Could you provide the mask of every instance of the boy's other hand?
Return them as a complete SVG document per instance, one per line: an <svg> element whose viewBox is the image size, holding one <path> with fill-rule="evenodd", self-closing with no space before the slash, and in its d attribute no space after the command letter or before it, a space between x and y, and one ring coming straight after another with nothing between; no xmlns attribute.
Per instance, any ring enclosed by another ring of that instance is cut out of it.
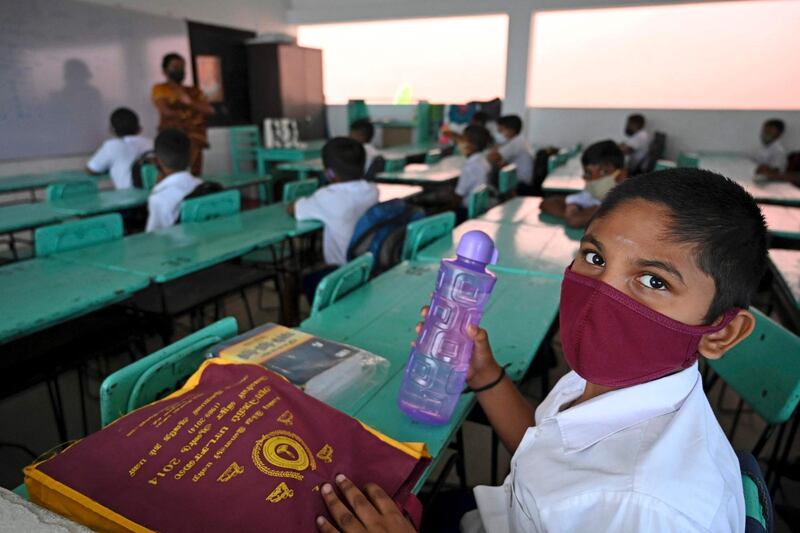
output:
<svg viewBox="0 0 800 533"><path fill-rule="evenodd" d="M323 485L320 491L335 525L322 516L317 517L316 523L321 533L334 533L338 532L349 533L402 533L415 532L414 528L402 514L393 500L378 486L371 483L366 485L363 492L356 487L352 482L340 473L336 478L336 482L347 503L342 502L337 495L332 485L327 483Z"/></svg>
<svg viewBox="0 0 800 533"><path fill-rule="evenodd" d="M193 105L192 104L192 100L190 96L185 92L181 91L178 97L178 101L183 104L187 106Z"/></svg>

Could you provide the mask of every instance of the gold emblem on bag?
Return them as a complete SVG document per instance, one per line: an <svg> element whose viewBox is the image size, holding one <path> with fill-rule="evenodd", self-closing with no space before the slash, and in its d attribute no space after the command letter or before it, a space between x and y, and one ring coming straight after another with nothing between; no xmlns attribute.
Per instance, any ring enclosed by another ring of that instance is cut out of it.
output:
<svg viewBox="0 0 800 533"><path fill-rule="evenodd" d="M310 449L299 436L291 432L283 430L276 430L264 435L256 441L252 454L252 459L256 467L264 473L274 477L286 477L301 480L305 477L300 473L308 469L316 471L316 462Z"/></svg>
<svg viewBox="0 0 800 533"><path fill-rule="evenodd" d="M285 410L277 419L277 421L286 425L289 426L293 425L293 415L290 410Z"/></svg>
<svg viewBox="0 0 800 533"><path fill-rule="evenodd" d="M333 448L329 444L325 444L315 456L325 463L331 463L333 459Z"/></svg>
<svg viewBox="0 0 800 533"><path fill-rule="evenodd" d="M240 474L244 473L244 467L242 467L236 462L231 463L225 470L216 480L223 483L227 482L231 479Z"/></svg>
<svg viewBox="0 0 800 533"><path fill-rule="evenodd" d="M287 486L285 482L281 482L265 499L271 503L278 503L285 499L292 498L294 495L294 491Z"/></svg>

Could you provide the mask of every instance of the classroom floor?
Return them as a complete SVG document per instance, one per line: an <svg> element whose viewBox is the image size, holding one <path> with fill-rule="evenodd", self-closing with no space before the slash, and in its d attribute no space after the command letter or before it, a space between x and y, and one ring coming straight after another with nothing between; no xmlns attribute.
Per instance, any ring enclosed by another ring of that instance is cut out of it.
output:
<svg viewBox="0 0 800 533"><path fill-rule="evenodd" d="M0 486L14 488L22 482L21 469L32 459L25 451L5 445L10 443L23 445L36 454L41 454L59 443L45 385L40 385L0 402ZM491 432L487 426L466 422L464 428L467 483L471 486L490 483L490 460ZM61 378L69 436L75 438L80 434L81 424L77 374L72 371ZM257 324L277 320L277 298L275 292L265 289L261 296L264 309L259 308L258 301L260 295L258 288L251 288L247 294ZM763 427L757 416L745 410L733 444L736 449L752 449ZM711 402L723 428L729 428L738 399L734 392L727 391L721 410L717 404L720 388L719 383L710 392ZM800 508L800 482L785 480L774 504ZM246 315L241 301L237 296L226 301L226 310L239 321L240 329L248 329ZM521 384L521 389L535 407L540 399L541 383L538 377ZM88 398L89 432L99 430L99 405L96 396ZM777 515L775 532L800 531L800 520L795 519L792 528L789 522ZM102 372L106 374L127 364L130 360L126 354L108 361ZM507 474L510 456L501 446L499 456L499 476L501 480ZM550 375L551 385L568 370L562 362ZM88 388L95 391L99 389L99 369L94 367L95 379L91 379ZM800 459L800 439L796 439L789 458ZM446 487L457 487L458 479L454 471L447 480ZM154 338L148 340L148 349L154 350L160 347L160 341ZM563 361L557 339L554 345L559 361ZM188 334L188 326L176 331L176 336ZM300 311L306 316L308 309L303 298ZM432 481L438 477L438 472L433 472ZM768 446L765 455L772 450Z"/></svg>

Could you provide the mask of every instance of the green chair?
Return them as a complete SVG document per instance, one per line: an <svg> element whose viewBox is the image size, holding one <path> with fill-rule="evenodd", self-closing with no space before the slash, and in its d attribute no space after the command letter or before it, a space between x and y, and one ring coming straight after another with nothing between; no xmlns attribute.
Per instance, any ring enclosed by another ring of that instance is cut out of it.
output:
<svg viewBox="0 0 800 533"><path fill-rule="evenodd" d="M152 164L143 164L140 171L142 181L143 189L148 191L152 190L155 186L157 181L158 171L157 167Z"/></svg>
<svg viewBox="0 0 800 533"><path fill-rule="evenodd" d="M732 389L740 396L741 400L728 437L732 440L743 404L747 403L767 424L752 452L757 459L775 429L784 425L792 417L800 400L800 337L779 325L756 309L750 308L756 319L756 326L751 335L719 360L708 360L709 367ZM785 427L780 431L768 464L767 479L769 480L771 471L779 452Z"/></svg>
<svg viewBox="0 0 800 533"><path fill-rule="evenodd" d="M88 179L73 182L55 183L48 186L46 190L46 201L52 201L61 200L88 195L97 194L98 190L97 182Z"/></svg>
<svg viewBox="0 0 800 533"><path fill-rule="evenodd" d="M675 168L678 166L675 162L667 160L659 159L656 163L654 167L655 171L665 170Z"/></svg>
<svg viewBox="0 0 800 533"><path fill-rule="evenodd" d="M310 313L312 317L341 298L365 284L369 281L374 261L372 253L367 253L342 266L323 278L317 287Z"/></svg>
<svg viewBox="0 0 800 533"><path fill-rule="evenodd" d="M182 223L193 222L199 222L232 215L241 211L241 193L237 190L228 190L220 192L186 200L181 203L180 219Z"/></svg>
<svg viewBox="0 0 800 533"><path fill-rule="evenodd" d="M367 105L364 100L349 100L347 104L348 126L357 120L364 119L370 119Z"/></svg>
<svg viewBox="0 0 800 533"><path fill-rule="evenodd" d="M196 371L206 357L209 349L213 346L236 335L239 329L235 318L227 317L188 336L113 373L104 380L100 389L100 400L101 422L103 428L124 414L157 400L180 388L187 378Z"/></svg>
<svg viewBox="0 0 800 533"><path fill-rule="evenodd" d="M433 165L441 161L442 157L442 151L439 149L432 149L426 153L424 163L427 165Z"/></svg>
<svg viewBox="0 0 800 533"><path fill-rule="evenodd" d="M745 505L745 533L768 532L773 532L773 521L774 510L771 497L759 464L753 455L747 452L738 451L736 454L740 464Z"/></svg>
<svg viewBox="0 0 800 533"><path fill-rule="evenodd" d="M384 172L398 172L402 171L405 167L406 162L404 158L394 158L390 159L385 159Z"/></svg>
<svg viewBox="0 0 800 533"><path fill-rule="evenodd" d="M678 157L677 162L677 167L682 168L699 168L699 158L697 154L693 153L685 153L681 152Z"/></svg>
<svg viewBox="0 0 800 533"><path fill-rule="evenodd" d="M319 181L317 178L311 178L289 182L284 186L283 197L284 203L291 203L302 197L309 196L313 194L318 189Z"/></svg>
<svg viewBox="0 0 800 533"><path fill-rule="evenodd" d="M406 228L406 233L401 258L403 260L415 260L419 252L432 242L444 236L450 235L455 225L455 212L449 211L428 217L409 223Z"/></svg>
<svg viewBox="0 0 800 533"><path fill-rule="evenodd" d="M36 257L46 257L54 254L122 238L123 234L123 221L120 213L113 213L74 221L37 228L34 234L34 249Z"/></svg>
<svg viewBox="0 0 800 533"><path fill-rule="evenodd" d="M515 164L509 164L500 169L498 177L498 192L503 196L509 195L515 192L517 187L517 172Z"/></svg>
<svg viewBox="0 0 800 533"><path fill-rule="evenodd" d="M488 187L482 185L471 193L468 198L468 218L472 219L477 217L488 211L490 202L490 195Z"/></svg>
<svg viewBox="0 0 800 533"><path fill-rule="evenodd" d="M254 166L259 176L266 176L268 170L266 156L266 150L263 145L258 127L254 125L238 126L229 128L230 153L233 173L238 175L246 173L251 170L244 169L243 163L249 163Z"/></svg>
<svg viewBox="0 0 800 533"><path fill-rule="evenodd" d="M427 100L420 100L417 105L415 121L416 141L419 144L429 144L432 133L432 106Z"/></svg>

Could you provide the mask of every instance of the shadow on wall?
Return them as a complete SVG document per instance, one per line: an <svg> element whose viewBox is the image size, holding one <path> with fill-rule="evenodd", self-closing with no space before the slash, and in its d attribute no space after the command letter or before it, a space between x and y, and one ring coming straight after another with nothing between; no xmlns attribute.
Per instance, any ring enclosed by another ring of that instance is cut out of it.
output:
<svg viewBox="0 0 800 533"><path fill-rule="evenodd" d="M107 121L107 112L105 108L101 92L91 83L92 73L89 67L83 60L72 58L65 61L63 65L63 86L50 94L49 108L53 117L58 119L54 121L62 136L74 136L80 138L96 138L100 139L106 136L104 125Z"/></svg>

